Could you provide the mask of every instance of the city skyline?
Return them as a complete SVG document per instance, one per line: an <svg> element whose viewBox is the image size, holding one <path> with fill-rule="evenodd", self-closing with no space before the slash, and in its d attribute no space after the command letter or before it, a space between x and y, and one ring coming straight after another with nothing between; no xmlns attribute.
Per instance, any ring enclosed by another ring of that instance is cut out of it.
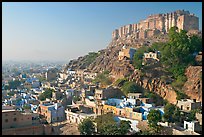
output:
<svg viewBox="0 0 204 137"><path fill-rule="evenodd" d="M2 60L23 60L40 61L44 60L61 61L68 61L72 59L75 59L86 54L89 52L96 52L107 47L107 46L111 40L111 35L113 30L125 25L138 22L144 19L151 14L155 14L171 12L184 9L189 11L199 17L199 30L202 30L202 3L200 2L147 2L123 3L115 2L106 3L108 2L76 3L72 2L60 3L55 2L45 3L3 3L2 26L2 35L3 40L2 45Z"/></svg>

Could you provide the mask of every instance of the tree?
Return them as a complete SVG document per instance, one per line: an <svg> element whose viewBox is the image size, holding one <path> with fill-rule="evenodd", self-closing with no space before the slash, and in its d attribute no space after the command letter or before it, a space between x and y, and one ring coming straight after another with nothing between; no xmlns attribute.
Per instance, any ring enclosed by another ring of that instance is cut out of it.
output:
<svg viewBox="0 0 204 137"><path fill-rule="evenodd" d="M162 118L162 117L159 110L151 110L147 116L148 124L151 129L157 133L159 131L159 127L158 122L160 122Z"/></svg>
<svg viewBox="0 0 204 137"><path fill-rule="evenodd" d="M168 103L167 103L164 108L164 113L163 117L166 122L173 122L179 119L178 118L177 116L178 116L181 114L177 112L179 112L176 106L172 104Z"/></svg>
<svg viewBox="0 0 204 137"><path fill-rule="evenodd" d="M93 135L93 134L95 130L95 126L92 120L88 118L84 119L78 126L78 130L79 129L81 135Z"/></svg>
<svg viewBox="0 0 204 137"><path fill-rule="evenodd" d="M103 133L103 130L105 129L103 129L106 124L114 125L113 124L115 123L113 114L111 113L107 113L109 114L98 115L95 119L95 121L97 125L97 130L99 133Z"/></svg>
<svg viewBox="0 0 204 137"><path fill-rule="evenodd" d="M130 121L127 121L121 120L120 123L118 123L115 121L114 120L114 115L112 113L108 113L108 114L101 115L96 117L95 121L97 124L97 129L98 133L100 133L102 135L124 135L128 133L131 128Z"/></svg>
<svg viewBox="0 0 204 137"><path fill-rule="evenodd" d="M120 130L119 131L118 127L116 123L111 124L109 122L108 124L104 124L102 127L101 135L121 135Z"/></svg>
<svg viewBox="0 0 204 137"><path fill-rule="evenodd" d="M200 112L200 109L193 109L195 110L191 110L187 115L186 121L187 119L187 121L191 121L196 120L196 113Z"/></svg>
<svg viewBox="0 0 204 137"><path fill-rule="evenodd" d="M120 123L119 130L121 135L125 135L130 131L131 127L131 124L130 126L131 122L129 121L121 120Z"/></svg>
<svg viewBox="0 0 204 137"><path fill-rule="evenodd" d="M142 67L142 61L144 52L146 52L148 50L147 47L142 47L138 49L134 55L133 60L133 66L137 69L141 69Z"/></svg>

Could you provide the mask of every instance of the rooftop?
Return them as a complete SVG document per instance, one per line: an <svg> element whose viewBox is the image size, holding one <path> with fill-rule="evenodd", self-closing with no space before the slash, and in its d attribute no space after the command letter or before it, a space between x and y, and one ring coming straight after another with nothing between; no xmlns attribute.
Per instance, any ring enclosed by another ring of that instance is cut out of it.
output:
<svg viewBox="0 0 204 137"><path fill-rule="evenodd" d="M2 110L2 112L15 112L17 110L13 109L9 109L11 110Z"/></svg>

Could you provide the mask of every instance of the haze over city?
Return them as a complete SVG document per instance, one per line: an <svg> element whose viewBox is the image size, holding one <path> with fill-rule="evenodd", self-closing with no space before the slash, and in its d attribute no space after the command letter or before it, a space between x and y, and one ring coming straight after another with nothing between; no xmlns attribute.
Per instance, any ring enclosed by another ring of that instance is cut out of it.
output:
<svg viewBox="0 0 204 137"><path fill-rule="evenodd" d="M136 23L145 18L151 14L166 13L181 9L187 10L199 17L199 29L202 30L202 3L200 2L195 3L189 2L182 2L172 3L166 2L160 3L152 2L119 3L120 2L112 3L113 2L107 3L103 2L97 3L76 3L72 2L64 3L36 3L7 3L3 2L2 26L3 30L2 35L3 40L2 45L2 60L15 60L19 61L23 60L40 61L44 60L57 61L64 61L68 62L70 60L86 54L92 51L97 52L98 50L106 48L111 40L111 34L113 30L127 24Z"/></svg>

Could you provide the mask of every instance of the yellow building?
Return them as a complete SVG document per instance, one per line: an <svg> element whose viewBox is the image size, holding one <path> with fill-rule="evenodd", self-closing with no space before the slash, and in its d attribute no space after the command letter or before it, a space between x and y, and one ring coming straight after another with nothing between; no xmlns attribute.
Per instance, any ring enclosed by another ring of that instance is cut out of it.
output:
<svg viewBox="0 0 204 137"><path fill-rule="evenodd" d="M126 107L124 108L116 108L115 106L107 105L103 105L103 110L104 114L111 112L115 115L128 118L131 119L138 120L142 120L142 113L133 111L133 108Z"/></svg>

